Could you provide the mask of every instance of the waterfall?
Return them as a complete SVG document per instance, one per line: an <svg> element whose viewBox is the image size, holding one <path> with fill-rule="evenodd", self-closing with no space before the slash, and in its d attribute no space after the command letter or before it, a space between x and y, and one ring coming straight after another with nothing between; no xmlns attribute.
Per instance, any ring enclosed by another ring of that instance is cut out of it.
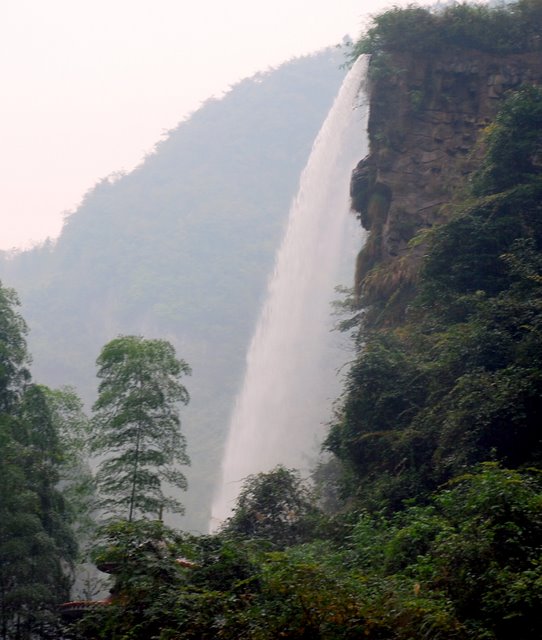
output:
<svg viewBox="0 0 542 640"><path fill-rule="evenodd" d="M367 61L360 57L349 72L315 141L307 164L301 176L299 190L291 206L287 227L268 286L267 296L248 352L244 382L232 414L222 467L222 478L212 508L211 530L230 515L243 481L248 475L269 470L279 464L306 471L318 455L325 424L331 418L331 405L339 392L338 369L348 357L340 336L332 332L331 302L336 296L334 286L353 280L354 258L362 243L362 230L349 208L349 183L352 170L358 160L366 155L368 145L366 133L368 105L364 93Z"/></svg>

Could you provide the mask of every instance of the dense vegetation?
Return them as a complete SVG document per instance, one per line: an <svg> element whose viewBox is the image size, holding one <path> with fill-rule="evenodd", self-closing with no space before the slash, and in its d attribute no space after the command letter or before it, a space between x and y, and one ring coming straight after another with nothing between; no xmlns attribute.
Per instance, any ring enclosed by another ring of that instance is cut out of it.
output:
<svg viewBox="0 0 542 640"><path fill-rule="evenodd" d="M85 548L95 537L96 521L108 516L118 519L128 514L128 520L182 508L179 501L164 494L161 483L164 479L170 488L186 488L186 480L174 463L187 463L184 436L180 430L178 403L188 401L188 393L178 379L190 369L185 362L177 358L171 344L163 340L146 340L137 336L120 336L105 346L98 360L101 383L92 425L83 412L81 402L72 389L53 390L32 382L25 336L28 328L17 310L18 301L14 291L0 286L0 637L4 640L28 640L32 638L60 638L62 633L58 605L69 600L78 562L88 559ZM101 468L94 479L87 465L89 441L101 455ZM94 591L97 581L93 578L87 586Z"/></svg>
<svg viewBox="0 0 542 640"><path fill-rule="evenodd" d="M521 0L497 7L482 3L451 2L438 9L411 5L406 8L396 7L374 17L372 26L362 38L355 44L352 54L353 59L364 53L381 56L394 51L406 51L420 53L436 52L452 48L464 50L469 49L501 53L518 53L530 51L539 51L542 47L540 36L540 23L542 19L542 6L539 0Z"/></svg>
<svg viewBox="0 0 542 640"><path fill-rule="evenodd" d="M542 409L540 319L541 298L540 275L542 239L541 208L542 184L539 165L542 92L530 86L511 96L487 134L485 159L473 182L477 198L472 197L448 224L436 228L426 240L430 243L417 298L409 311L407 322L396 328L372 330L348 376L346 395L339 416L328 437L327 446L355 472L356 483L363 479L363 501L374 500L395 510L407 496L427 494L446 480L481 461L495 459L515 468L540 463L541 452L538 418Z"/></svg>
<svg viewBox="0 0 542 640"><path fill-rule="evenodd" d="M49 391L32 383L28 367L29 359L25 341L26 325L16 309L18 302L13 290L0 288L0 637L4 640L30 637L34 633L49 633L57 624L56 607L59 601L68 597L70 585L69 573L75 561L77 547L73 529L69 526L75 515L63 496L74 483L68 471L74 463L68 443L61 441L57 408ZM59 491L62 481L66 492Z"/></svg>

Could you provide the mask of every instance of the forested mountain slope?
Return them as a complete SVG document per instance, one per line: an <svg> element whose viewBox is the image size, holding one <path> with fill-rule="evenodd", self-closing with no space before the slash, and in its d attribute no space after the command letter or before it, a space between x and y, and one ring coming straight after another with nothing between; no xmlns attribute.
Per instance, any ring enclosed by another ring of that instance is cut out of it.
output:
<svg viewBox="0 0 542 640"><path fill-rule="evenodd" d="M15 287L22 301L22 312L30 328L29 341L35 379L53 386L72 384L88 402L95 396L95 360L103 344L120 333L168 338L194 371L188 383L191 402L182 415L191 463L185 528L205 528L209 498L233 399L243 368L244 356L292 198L312 144L342 80L344 56L337 48L297 60L238 83L221 99L211 99L158 143L155 150L132 173L105 178L87 193L78 209L67 218L59 240L2 260L0 275L6 286Z"/></svg>

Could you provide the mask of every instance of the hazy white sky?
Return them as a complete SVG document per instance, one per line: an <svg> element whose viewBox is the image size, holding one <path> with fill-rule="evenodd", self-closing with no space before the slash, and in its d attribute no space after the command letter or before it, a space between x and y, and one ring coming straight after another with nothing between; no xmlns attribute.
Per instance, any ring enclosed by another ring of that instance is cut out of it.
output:
<svg viewBox="0 0 542 640"><path fill-rule="evenodd" d="M368 15L397 2L383 0L163 0L1 0L0 27L0 249L27 246L59 233L64 212L74 210L84 193L100 179L116 171L132 169L162 136L208 97L219 94L240 79L294 57L340 42L345 34L358 36Z"/></svg>

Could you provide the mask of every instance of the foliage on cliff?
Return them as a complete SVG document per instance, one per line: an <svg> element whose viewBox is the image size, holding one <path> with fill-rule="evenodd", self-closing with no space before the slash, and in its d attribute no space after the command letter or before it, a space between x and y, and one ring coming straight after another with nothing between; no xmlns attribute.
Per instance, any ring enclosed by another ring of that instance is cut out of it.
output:
<svg viewBox="0 0 542 640"><path fill-rule="evenodd" d="M518 185L531 183L540 172L542 164L542 96L539 89L528 85L511 95L491 126L486 130L485 139L487 150L481 166L473 180L473 190L476 195L487 195L500 192Z"/></svg>
<svg viewBox="0 0 542 640"><path fill-rule="evenodd" d="M479 196L461 207L450 221L424 236L429 244L416 300L409 309L407 322L393 329L372 329L348 375L344 398L327 440L327 447L352 468L365 504L396 509L411 495L422 496L474 464L492 458L514 468L541 463L542 450L538 425L542 404L541 278L542 222L542 175L538 163L541 89L529 87L510 97L487 134L487 155L474 181ZM509 164L517 155L523 159Z"/></svg>
<svg viewBox="0 0 542 640"><path fill-rule="evenodd" d="M539 51L542 47L542 2L538 0L519 0L519 2L500 7L490 7L485 4L459 3L452 3L442 8L426 8L414 5L403 8L395 7L373 18L373 25L354 46L352 53L353 60L363 53L380 55L389 52L403 51L420 52L436 52L451 48L470 49L502 53L519 53L529 51Z"/></svg>

